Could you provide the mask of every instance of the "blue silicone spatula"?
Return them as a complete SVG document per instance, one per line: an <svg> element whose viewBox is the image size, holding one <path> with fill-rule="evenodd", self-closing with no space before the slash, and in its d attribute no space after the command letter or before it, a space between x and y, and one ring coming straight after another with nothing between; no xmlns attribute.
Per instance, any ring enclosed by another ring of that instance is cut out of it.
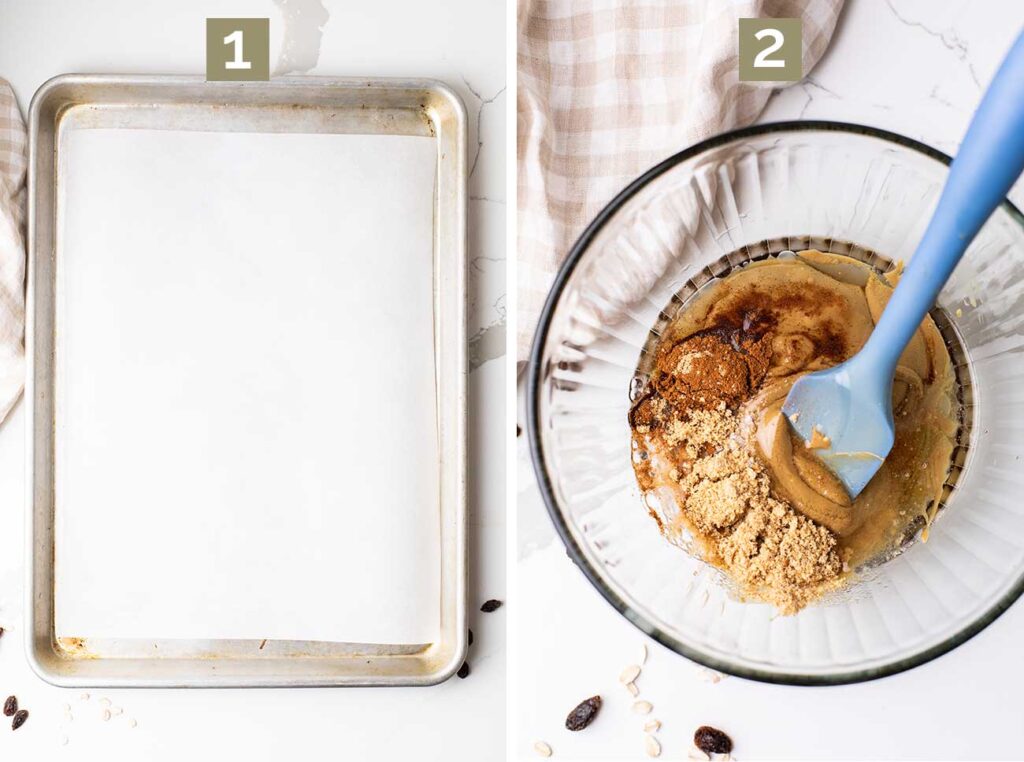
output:
<svg viewBox="0 0 1024 762"><path fill-rule="evenodd" d="M804 376L793 385L782 411L804 442L824 443L821 435L827 436L828 446L814 451L844 484L852 499L857 497L878 470L894 444L894 426L891 399L895 371L899 357L936 300L937 295L964 254L966 248L1024 170L1024 34L1020 34L986 92L956 156L938 204L925 233L868 341L854 357L836 367Z"/></svg>

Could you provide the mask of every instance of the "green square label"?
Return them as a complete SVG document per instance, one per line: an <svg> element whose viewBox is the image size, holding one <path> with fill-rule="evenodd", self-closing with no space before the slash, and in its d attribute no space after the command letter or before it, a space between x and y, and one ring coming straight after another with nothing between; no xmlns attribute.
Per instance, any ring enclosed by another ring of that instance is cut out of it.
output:
<svg viewBox="0 0 1024 762"><path fill-rule="evenodd" d="M796 81L802 79L802 20L797 18L776 19L748 18L739 20L738 41L739 81Z"/></svg>
<svg viewBox="0 0 1024 762"><path fill-rule="evenodd" d="M206 81L269 81L269 18L207 18L206 23Z"/></svg>

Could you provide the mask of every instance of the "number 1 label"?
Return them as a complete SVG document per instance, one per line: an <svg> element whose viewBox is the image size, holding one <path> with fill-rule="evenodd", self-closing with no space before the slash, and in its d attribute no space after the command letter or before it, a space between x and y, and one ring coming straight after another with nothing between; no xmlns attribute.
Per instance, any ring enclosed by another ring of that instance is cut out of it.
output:
<svg viewBox="0 0 1024 762"><path fill-rule="evenodd" d="M206 23L206 60L207 81L264 81L269 79L269 19L223 19L207 18Z"/></svg>
<svg viewBox="0 0 1024 762"><path fill-rule="evenodd" d="M236 30L224 38L224 43L233 47L234 56L232 60L225 62L225 68L234 70L251 69L252 63L243 59L243 34L242 30Z"/></svg>

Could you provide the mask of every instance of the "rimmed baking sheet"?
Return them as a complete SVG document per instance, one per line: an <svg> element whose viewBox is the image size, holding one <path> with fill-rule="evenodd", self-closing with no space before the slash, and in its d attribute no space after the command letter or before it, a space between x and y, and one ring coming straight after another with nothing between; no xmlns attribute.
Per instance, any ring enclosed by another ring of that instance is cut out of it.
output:
<svg viewBox="0 0 1024 762"><path fill-rule="evenodd" d="M65 76L45 84L31 105L29 328L30 382L30 656L41 676L64 685L246 685L429 684L451 675L465 650L464 375L465 116L457 97L437 82L292 78L263 83L206 83L194 78Z"/></svg>

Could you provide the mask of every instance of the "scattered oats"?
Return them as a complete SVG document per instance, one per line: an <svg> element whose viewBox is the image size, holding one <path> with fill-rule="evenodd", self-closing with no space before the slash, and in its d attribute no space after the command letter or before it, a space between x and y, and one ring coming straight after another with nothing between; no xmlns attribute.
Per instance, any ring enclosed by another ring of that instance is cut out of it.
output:
<svg viewBox="0 0 1024 762"><path fill-rule="evenodd" d="M704 762L710 762L711 758L710 755L693 745L688 754L688 759L693 760L701 760Z"/></svg>
<svg viewBox="0 0 1024 762"><path fill-rule="evenodd" d="M79 699L83 701L87 701L91 698L89 693L82 693L79 698Z"/></svg>
<svg viewBox="0 0 1024 762"><path fill-rule="evenodd" d="M648 655L648 650L645 644L641 644L641 656L638 662L639 665L643 666L646 662Z"/></svg>
<svg viewBox="0 0 1024 762"><path fill-rule="evenodd" d="M650 702L643 700L634 703L632 708L634 713L647 715L654 709Z"/></svg>
<svg viewBox="0 0 1024 762"><path fill-rule="evenodd" d="M130 727L134 728L137 726L137 722L135 719L131 719L129 722Z"/></svg>
<svg viewBox="0 0 1024 762"><path fill-rule="evenodd" d="M643 728L645 732L650 733L656 732L660 730L661 724L659 720L654 719L649 721L645 724Z"/></svg>
<svg viewBox="0 0 1024 762"><path fill-rule="evenodd" d="M625 686L630 693L635 699L639 694L639 690L635 683L631 682Z"/></svg>
<svg viewBox="0 0 1024 762"><path fill-rule="evenodd" d="M630 665L623 670L619 677L619 681L623 684L628 684L634 682L636 678L640 675L641 669L638 665Z"/></svg>
<svg viewBox="0 0 1024 762"><path fill-rule="evenodd" d="M104 721L109 721L111 718L111 711L108 709L104 709L102 715L103 722Z"/></svg>
<svg viewBox="0 0 1024 762"><path fill-rule="evenodd" d="M544 757L552 757L552 750L550 746L546 743L542 741L537 741L534 745L534 749L539 756Z"/></svg>
<svg viewBox="0 0 1024 762"><path fill-rule="evenodd" d="M661 746L657 739L651 735L645 735L645 750L648 757L658 757L661 753Z"/></svg>

